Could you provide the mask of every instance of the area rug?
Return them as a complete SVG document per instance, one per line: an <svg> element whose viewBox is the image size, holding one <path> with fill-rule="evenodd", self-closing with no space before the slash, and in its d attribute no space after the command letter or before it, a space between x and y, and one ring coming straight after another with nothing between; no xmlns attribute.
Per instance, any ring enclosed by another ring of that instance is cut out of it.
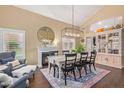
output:
<svg viewBox="0 0 124 93"><path fill-rule="evenodd" d="M61 75L62 73L61 78L62 79L58 79L57 74L54 78L53 75L53 71L52 69L50 73L49 74L48 68L44 68L46 69L41 69L41 71L46 78L53 88L89 88L91 87L103 78L109 73L111 72L109 71L104 69L98 68L97 67L95 72L95 70L92 70L92 72L90 72L86 75L84 71L82 69L82 78L79 78L79 74L77 70L76 73L76 82L74 79L73 74L69 74L67 78L67 85L65 86L64 76L62 72Z"/></svg>

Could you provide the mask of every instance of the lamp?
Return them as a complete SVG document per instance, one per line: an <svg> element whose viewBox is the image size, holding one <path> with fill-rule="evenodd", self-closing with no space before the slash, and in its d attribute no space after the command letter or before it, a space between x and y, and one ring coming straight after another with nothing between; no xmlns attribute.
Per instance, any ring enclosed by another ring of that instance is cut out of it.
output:
<svg viewBox="0 0 124 93"><path fill-rule="evenodd" d="M70 27L65 27L62 31L62 35L65 36L72 37L79 38L83 37L84 33L85 32L81 31L79 27L75 27L75 21L74 23L75 17L75 9L73 4L71 10L72 8L72 26Z"/></svg>

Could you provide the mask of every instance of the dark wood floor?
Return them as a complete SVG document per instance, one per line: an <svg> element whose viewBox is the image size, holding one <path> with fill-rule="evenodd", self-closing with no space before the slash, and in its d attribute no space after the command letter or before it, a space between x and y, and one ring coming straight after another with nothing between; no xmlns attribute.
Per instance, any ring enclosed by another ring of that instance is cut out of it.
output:
<svg viewBox="0 0 124 93"><path fill-rule="evenodd" d="M124 69L121 70L121 69L114 68L101 65L97 65L99 64L95 65L100 68L106 69L112 71L110 73L101 80L94 85L93 88L124 88ZM35 78L30 80L30 87L33 88L52 88L48 81L47 80L40 71L39 69L36 71Z"/></svg>

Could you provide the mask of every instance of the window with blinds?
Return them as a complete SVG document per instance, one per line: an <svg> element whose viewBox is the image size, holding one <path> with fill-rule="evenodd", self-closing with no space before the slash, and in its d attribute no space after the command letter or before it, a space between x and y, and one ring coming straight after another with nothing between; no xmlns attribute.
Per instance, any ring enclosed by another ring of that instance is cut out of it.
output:
<svg viewBox="0 0 124 93"><path fill-rule="evenodd" d="M9 30L11 29L7 30L9 29L5 30L6 29L2 30L1 28L0 33L1 33L0 36L0 46L1 50L0 51L2 52L11 51L15 51L16 53L16 57L17 59L24 58L25 58L25 35L24 31L16 30Z"/></svg>

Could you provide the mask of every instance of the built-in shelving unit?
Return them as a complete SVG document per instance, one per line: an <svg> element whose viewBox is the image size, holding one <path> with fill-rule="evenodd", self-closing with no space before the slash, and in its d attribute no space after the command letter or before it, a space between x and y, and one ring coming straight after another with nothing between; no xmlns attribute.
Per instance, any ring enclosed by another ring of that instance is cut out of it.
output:
<svg viewBox="0 0 124 93"><path fill-rule="evenodd" d="M97 49L98 47L98 52L101 53L106 53L106 34L100 34L102 35L98 35L97 39L98 37L98 46Z"/></svg>
<svg viewBox="0 0 124 93"><path fill-rule="evenodd" d="M98 42L97 43L97 49L98 53L114 54L121 55L121 38L122 28L120 29L115 29L113 30L100 33L98 33L96 37Z"/></svg>
<svg viewBox="0 0 124 93"><path fill-rule="evenodd" d="M123 34L124 34L122 27L121 29L117 29L105 32L99 33L98 33L96 37L97 39L97 50L98 54L96 60L97 63L113 67L119 68L123 68L123 58L122 60L123 53L123 49L122 51L123 47L122 48L123 44L122 42L123 38Z"/></svg>
<svg viewBox="0 0 124 93"><path fill-rule="evenodd" d="M96 63L104 65L113 67L117 68L121 68L120 69L124 67L124 42L123 44L124 38L124 33L123 22L122 17L116 17L108 19L107 19L96 23L91 26L91 29L92 31L96 31L96 48L97 54Z"/></svg>

